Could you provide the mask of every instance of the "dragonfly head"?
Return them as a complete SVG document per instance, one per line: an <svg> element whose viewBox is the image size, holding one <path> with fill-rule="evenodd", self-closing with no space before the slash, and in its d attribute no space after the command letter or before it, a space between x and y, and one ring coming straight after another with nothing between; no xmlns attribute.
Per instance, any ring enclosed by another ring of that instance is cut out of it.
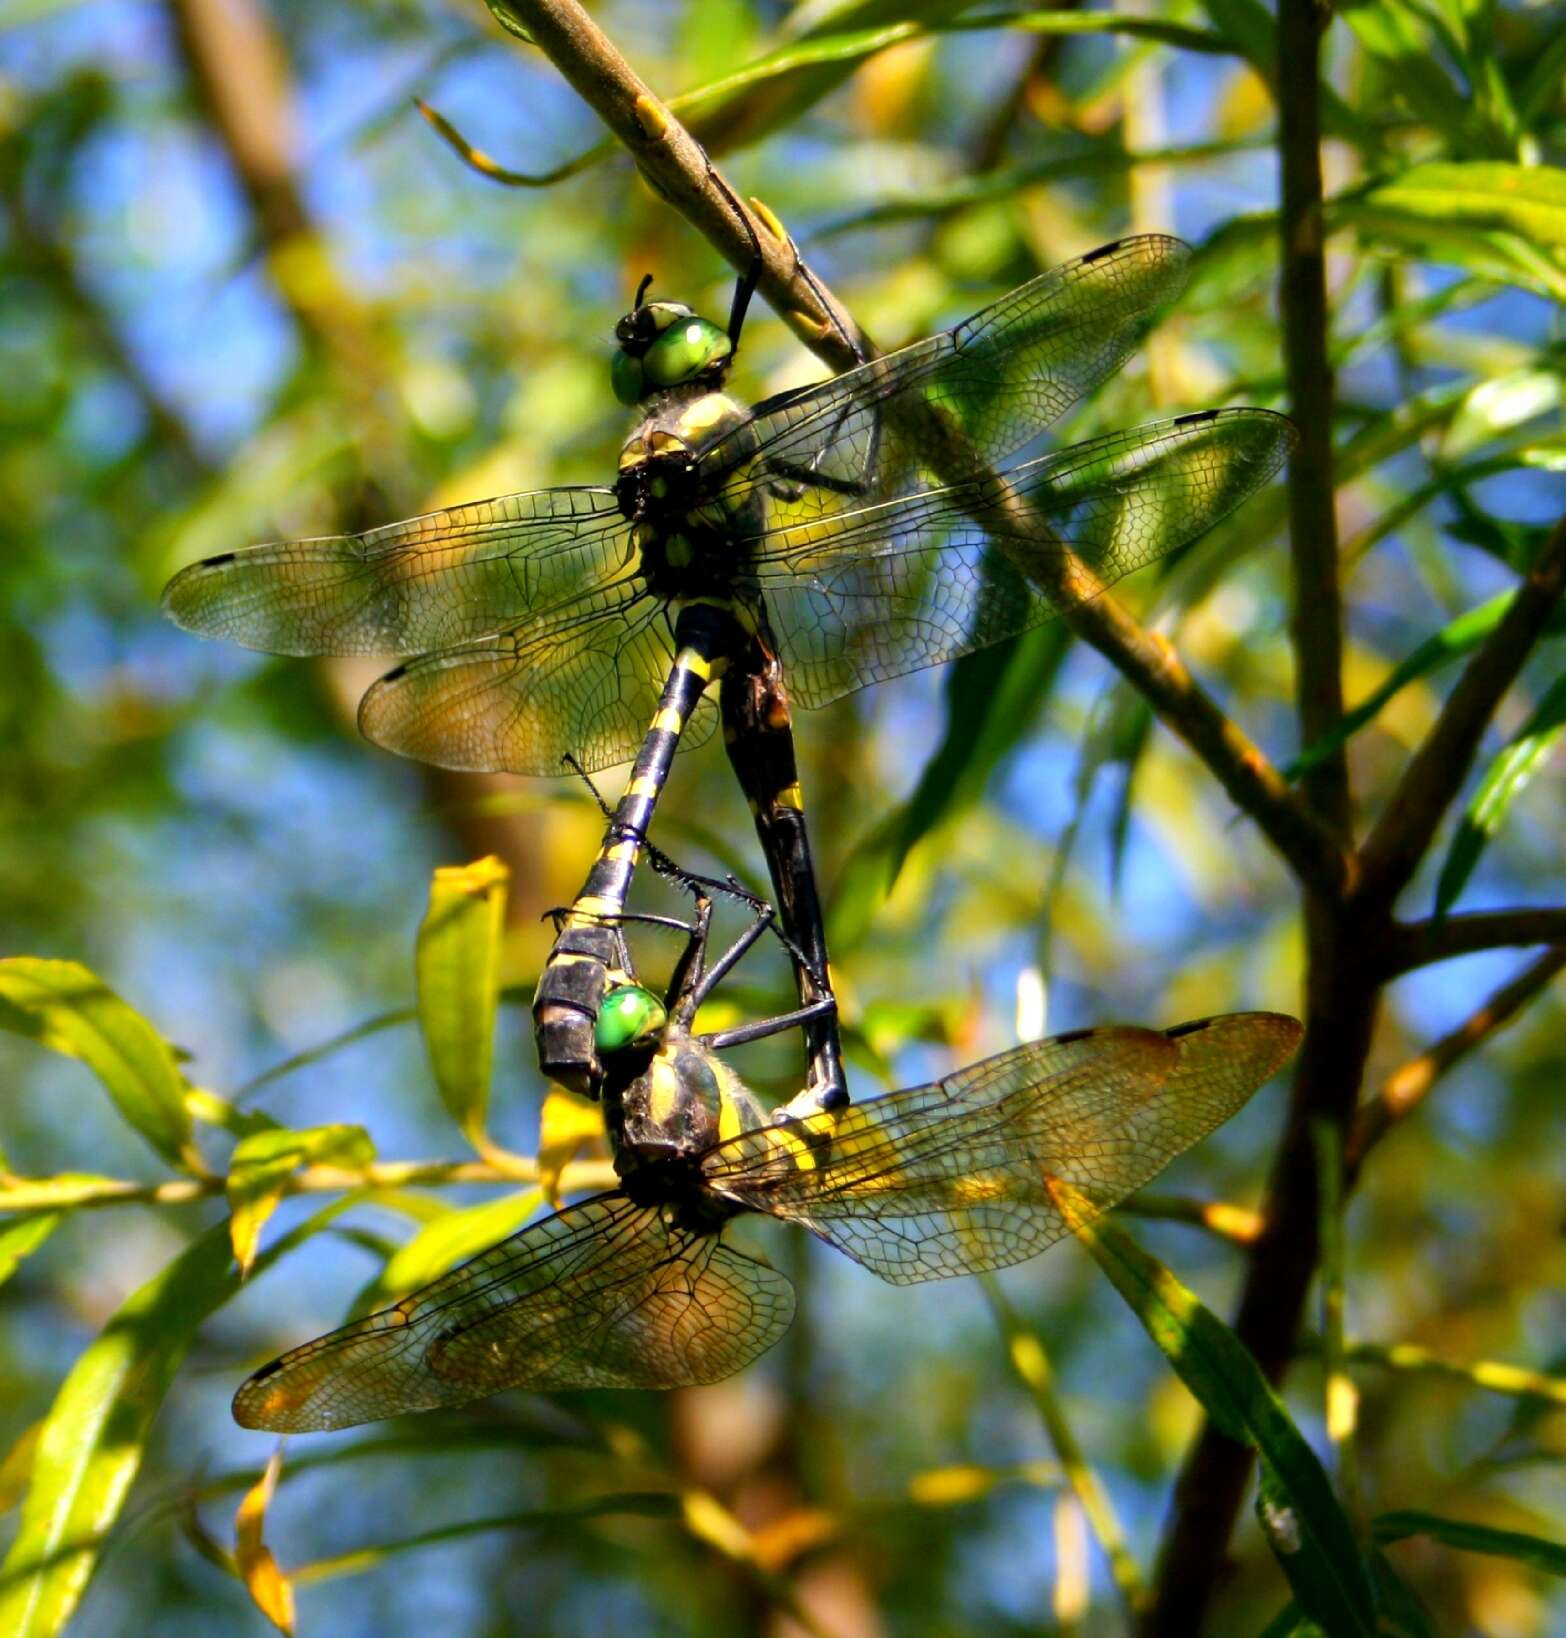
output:
<svg viewBox="0 0 1566 1638"><path fill-rule="evenodd" d="M611 365L612 384L618 401L631 406L656 392L699 381L720 385L732 357L733 345L727 332L682 303L665 301L644 302L640 298L646 287L645 280L636 305L616 325L617 350Z"/></svg>
<svg viewBox="0 0 1566 1638"><path fill-rule="evenodd" d="M657 995L640 985L629 984L610 989L601 1003L595 1028L595 1047L605 1057L632 1050L648 1050L658 1045L668 1021L667 1007Z"/></svg>

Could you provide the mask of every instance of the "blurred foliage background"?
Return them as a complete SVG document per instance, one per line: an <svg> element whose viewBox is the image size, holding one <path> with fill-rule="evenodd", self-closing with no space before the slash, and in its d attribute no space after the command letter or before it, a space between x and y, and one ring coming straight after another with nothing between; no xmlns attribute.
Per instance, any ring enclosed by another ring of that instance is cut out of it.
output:
<svg viewBox="0 0 1566 1638"><path fill-rule="evenodd" d="M501 167L541 173L593 150L603 131L550 64L468 1L13 0L0 21L0 814L3 953L82 962L176 1046L191 1083L288 1126L362 1125L382 1161L471 1157L436 1091L414 1017L413 947L433 867L497 853L511 868L490 1131L510 1152L536 1153L540 1099L525 1006L549 937L538 916L576 891L602 824L580 789L404 765L356 738L351 712L374 668L268 660L193 641L158 618L162 582L197 555L610 472L625 422L607 387L612 326L640 276L721 316L732 273L611 149L547 189L503 188L465 165L411 106L421 96ZM1087 1258L1068 1247L1004 1277L1005 1310L974 1281L895 1291L796 1234L767 1241L805 1298L790 1339L741 1380L678 1395L524 1398L293 1445L266 1538L298 1587L303 1632L787 1632L796 1601L837 1634L1124 1631L1122 1598L1063 1478L1005 1318L1049 1349L1056 1400L1146 1576L1197 1408ZM1129 231L1175 231L1200 247L1191 293L1129 368L1059 430L1068 438L1225 402L1287 407L1276 300L1278 159L1271 13L1248 0L978 15L960 5L689 2L601 5L594 16L661 94L701 87L782 50L748 85L683 107L741 194L762 196L883 349L955 321L1036 271ZM808 715L796 724L859 1093L915 1081L1035 1032L1119 1020L1164 1024L1239 1006L1303 1010L1298 886L1252 825L1101 660L1055 629ZM1549 5L1372 0L1332 20L1324 39L1327 216L1348 703L1397 681L1349 744L1357 802L1373 815L1436 716L1472 612L1511 589L1562 508L1563 21ZM185 1360L124 1356L151 1427L129 1432L94 1511L98 1565L72 1625L81 1633L266 1631L232 1565L233 1512L271 1448L226 1414L238 1378L282 1347L333 1326L396 1243L497 1193L456 1183L291 1193L261 1236L326 1227L241 1289L226 1285L222 1195L177 1143L160 1156L7 990L0 1243L0 1501L16 1519L40 1426L66 1374L129 1296L177 1265L212 1303ZM1562 1011L1547 971L1510 1029L1461 1061L1367 1161L1345 1222L1346 1327L1359 1342L1358 1497L1370 1513L1416 1506L1535 1536L1561 1535L1566 1396ZM1277 763L1296 756L1284 498L1276 488L1125 594ZM1550 906L1562 896L1559 649L1542 643L1494 721L1474 777L1404 907ZM1539 1562L1411 1542L1388 1554L1439 1630L1518 1635L1562 1630L1566 1600ZM1500 948L1412 971L1387 990L1366 1070L1367 1097L1528 962ZM680 758L657 836L683 862L764 875L719 746ZM1284 1114L1276 1087L1159 1181L1162 1196L1256 1208ZM1244 1252L1169 1206L1135 1232L1221 1313L1239 1288ZM1211 1630L1259 1631L1288 1597L1277 1564L1247 1518ZM822 370L758 303L736 385L757 398ZM1308 1347L1287 1388L1301 1427L1322 1434L1322 1376ZM218 1173L240 1121L198 1100L194 1142ZM138 1185L134 1200L71 1209L73 1173ZM783 1092L797 1068L775 1044L742 1060L760 1089ZM538 1202L532 1189L457 1229L488 1243ZM742 1013L780 1003L781 963L728 991ZM158 1314L194 1315L177 1282Z"/></svg>

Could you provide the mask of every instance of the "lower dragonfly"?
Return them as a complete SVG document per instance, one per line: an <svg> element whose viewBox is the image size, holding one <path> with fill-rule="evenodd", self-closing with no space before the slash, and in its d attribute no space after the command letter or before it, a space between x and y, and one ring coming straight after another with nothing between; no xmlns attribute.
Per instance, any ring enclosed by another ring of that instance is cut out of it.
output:
<svg viewBox="0 0 1566 1638"><path fill-rule="evenodd" d="M606 1067L604 1111L621 1186L542 1219L390 1307L289 1351L239 1387L232 1414L245 1427L288 1433L344 1428L408 1412L465 1404L507 1389L672 1388L715 1382L743 1368L777 1342L791 1323L796 1299L788 1278L724 1237L732 1220L755 1212L803 1226L895 1285L1006 1267L1031 1257L1149 1181L1176 1155L1221 1125L1293 1054L1302 1030L1295 1018L1263 1011L1219 1016L1164 1030L1112 1025L1022 1045L928 1084L822 1112L806 1094L769 1116L718 1051L797 1024L794 1014L711 1035L693 1032L697 1009L772 919L765 905L729 952L705 965L712 899L698 891L688 940L665 998L633 982L614 987L598 1013L597 1046Z"/></svg>
<svg viewBox="0 0 1566 1638"><path fill-rule="evenodd" d="M565 486L476 501L368 531L229 551L183 570L165 591L165 609L182 627L276 653L409 655L365 694L359 724L371 739L401 753L455 768L555 775L569 749L592 771L636 758L618 813L539 990L535 1022L542 1068L563 1083L596 1094L603 1078L593 1027L607 982L605 923L623 910L637 855L677 746L707 738L715 715L702 697L717 678L726 737L766 846L783 920L820 975L829 973L810 872L787 705L821 706L871 683L935 665L1027 630L1200 535L1272 477L1294 440L1287 419L1253 407L1204 411L1021 460L1053 420L1119 368L1184 285L1190 248L1164 235L1140 235L1111 243L1026 282L957 326L816 384L748 406L725 391L755 276L739 282L726 329L674 301L638 299L617 325L612 385L637 415L612 486ZM845 1093L830 1013L813 1027L811 1076L824 1106ZM801 1000L820 998L802 969Z"/></svg>

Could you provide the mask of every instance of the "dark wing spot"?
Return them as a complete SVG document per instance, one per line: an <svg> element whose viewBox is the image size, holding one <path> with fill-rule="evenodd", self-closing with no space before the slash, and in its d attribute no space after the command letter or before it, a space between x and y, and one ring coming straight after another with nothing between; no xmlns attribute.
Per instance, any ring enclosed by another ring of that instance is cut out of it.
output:
<svg viewBox="0 0 1566 1638"><path fill-rule="evenodd" d="M1176 417L1171 424L1176 427L1195 425L1217 420L1218 411L1210 409Z"/></svg>

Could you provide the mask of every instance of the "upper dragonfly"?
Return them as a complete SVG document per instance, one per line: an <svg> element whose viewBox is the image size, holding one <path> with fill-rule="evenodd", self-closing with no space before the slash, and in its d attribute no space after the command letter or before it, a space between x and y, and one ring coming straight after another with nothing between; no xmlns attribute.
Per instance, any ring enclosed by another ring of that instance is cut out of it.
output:
<svg viewBox="0 0 1566 1638"><path fill-rule="evenodd" d="M278 653L411 655L365 694L359 720L369 738L401 753L451 767L554 775L569 751L589 772L637 756L622 802L541 984L535 1014L542 1068L565 1083L593 1093L603 1079L592 1031L608 975L608 920L623 910L638 852L677 746L707 738L715 715L704 694L717 678L729 752L755 810L786 929L809 961L797 969L802 1003L822 997L828 971L789 730L788 697L816 707L870 683L939 663L1023 631L1201 534L1275 473L1294 438L1288 420L1257 408L1207 411L1107 436L997 469L1121 365L1185 282L1189 247L1151 234L1117 241L1024 284L960 325L834 378L748 407L724 391L750 290L742 281L727 330L670 301L637 302L617 325L614 390L638 412L612 487L564 486L462 505L356 535L322 537L230 552L186 568L167 588L164 607L183 627ZM831 1016L812 1025L812 1079L826 1104L844 1095Z"/></svg>
<svg viewBox="0 0 1566 1638"><path fill-rule="evenodd" d="M1190 247L1163 235L1122 239L1033 279L958 326L818 384L747 407L722 390L735 348L732 335L678 302L642 302L617 325L616 396L639 409L613 486L564 486L471 502L363 532L251 547L192 564L166 589L164 609L184 628L278 654L411 655L365 694L359 720L368 738L404 755L455 768L556 776L569 752L590 772L631 759L641 743L673 660L672 616L693 599L716 599L768 617L794 700L819 707L867 684L936 664L1031 628L1061 611L1026 575L1042 550L1075 553L1104 585L1195 538L1275 473L1293 440L1289 421L1260 409L1209 411L1095 439L993 472L1123 363L1184 283ZM1014 497L1038 520L1040 539L1018 543L996 526ZM942 446L965 447L973 470L954 476ZM710 735L713 713L699 710L685 743Z"/></svg>

